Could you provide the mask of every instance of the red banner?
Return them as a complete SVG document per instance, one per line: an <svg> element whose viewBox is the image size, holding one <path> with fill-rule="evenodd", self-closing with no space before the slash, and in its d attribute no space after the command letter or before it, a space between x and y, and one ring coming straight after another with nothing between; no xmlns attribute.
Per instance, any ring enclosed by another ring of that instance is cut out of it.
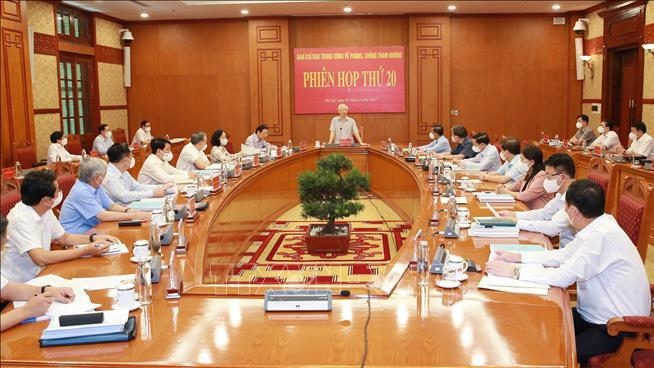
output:
<svg viewBox="0 0 654 368"><path fill-rule="evenodd" d="M341 103L348 105L350 113L405 112L405 101L404 46L390 46L388 47L366 47L294 49L295 114L330 113L337 114L337 106Z"/></svg>

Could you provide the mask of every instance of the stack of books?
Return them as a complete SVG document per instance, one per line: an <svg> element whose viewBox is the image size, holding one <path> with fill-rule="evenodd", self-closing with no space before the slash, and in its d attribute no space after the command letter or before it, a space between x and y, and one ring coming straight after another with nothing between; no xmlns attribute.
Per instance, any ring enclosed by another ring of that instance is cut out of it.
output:
<svg viewBox="0 0 654 368"><path fill-rule="evenodd" d="M508 194L501 194L489 192L481 192L476 194L476 196L481 203L515 203L515 198Z"/></svg>
<svg viewBox="0 0 654 368"><path fill-rule="evenodd" d="M517 228L515 219L498 217L476 217L474 222L473 222L469 231L469 235L475 237L492 237L511 238L519 236L519 229Z"/></svg>
<svg viewBox="0 0 654 368"><path fill-rule="evenodd" d="M135 317L129 317L129 311L122 309L116 310L102 311L103 315L102 323L84 324L65 326L60 326L60 315L52 318L48 326L43 332L41 336L40 343L40 347L68 345L131 340L135 335ZM99 313L97 312L88 312L91 313Z"/></svg>
<svg viewBox="0 0 654 368"><path fill-rule="evenodd" d="M136 201L130 203L128 207L134 210L141 211L145 211L162 210L165 204L166 198L162 197L163 198L146 198Z"/></svg>

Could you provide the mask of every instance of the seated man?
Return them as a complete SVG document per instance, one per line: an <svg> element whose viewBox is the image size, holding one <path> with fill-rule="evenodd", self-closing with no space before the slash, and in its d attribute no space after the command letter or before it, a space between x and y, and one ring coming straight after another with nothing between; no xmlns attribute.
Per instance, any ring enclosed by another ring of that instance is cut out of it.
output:
<svg viewBox="0 0 654 368"><path fill-rule="evenodd" d="M483 180L504 184L516 182L523 178L529 169L528 165L524 164L522 161L520 142L517 138L505 138L502 142L501 147L500 158L506 162L495 172L485 173L480 174L480 178Z"/></svg>
<svg viewBox="0 0 654 368"><path fill-rule="evenodd" d="M106 178L103 184L104 190L111 200L121 205L126 206L131 202L146 198L158 197L164 197L166 193L166 189L175 185L171 182L161 186L140 184L134 179L128 171L134 166L135 160L128 145L125 143L117 144L110 147L107 153L109 161Z"/></svg>
<svg viewBox="0 0 654 368"><path fill-rule="evenodd" d="M449 159L466 159L475 157L478 154L472 148L472 140L468 136L467 129L461 125L457 125L451 128L451 142L456 145L449 154L440 154L438 158Z"/></svg>
<svg viewBox="0 0 654 368"><path fill-rule="evenodd" d="M490 144L490 140L487 134L483 132L481 132L472 136L473 148L472 146L473 151L477 153L476 157L462 160L461 163L463 165L464 169L477 170L484 172L493 172L498 170L500 166L500 156L495 146Z"/></svg>
<svg viewBox="0 0 654 368"><path fill-rule="evenodd" d="M631 125L631 131L629 135L629 138L632 142L628 150L624 153L628 155L634 154L635 155L640 155L648 157L654 152L654 138L646 133L646 125L642 122L633 122Z"/></svg>
<svg viewBox="0 0 654 368"><path fill-rule="evenodd" d="M114 144L112 138L112 132L108 124L101 124L99 127L99 134L94 138L92 149L102 155L105 155L108 149Z"/></svg>
<svg viewBox="0 0 654 368"><path fill-rule="evenodd" d="M355 120L348 116L348 106L344 104L338 104L338 113L340 114L332 119L330 125L330 135L329 142L330 144L334 143L339 144L341 140L349 140L354 143L357 142L363 144L363 141L360 136L358 130Z"/></svg>
<svg viewBox="0 0 654 368"><path fill-rule="evenodd" d="M596 137L594 132L592 128L588 126L589 122L588 115L582 114L577 117L576 124L577 131L575 135L571 138L570 138L569 142L574 145L580 146L584 144L589 145L594 141Z"/></svg>
<svg viewBox="0 0 654 368"><path fill-rule="evenodd" d="M0 299L7 301L23 301L27 300L27 304L0 315L0 331L3 331L27 319L45 314L52 302L68 303L74 300L75 295L72 289L68 287L64 287L60 288L51 286L46 286L42 287L12 282L6 279L4 275L0 274ZM8 222L4 216L0 215L0 243L3 248L7 241L6 231Z"/></svg>
<svg viewBox="0 0 654 368"><path fill-rule="evenodd" d="M259 149L264 150L268 148L269 144L266 140L269 134L268 126L261 124L255 130L255 132L246 139L245 144L247 146Z"/></svg>
<svg viewBox="0 0 654 368"><path fill-rule="evenodd" d="M149 144L152 139L151 130L151 123L147 120L143 120L140 124L140 128L136 132L134 136L132 141L132 145L136 145L143 146Z"/></svg>
<svg viewBox="0 0 654 368"><path fill-rule="evenodd" d="M618 135L614 130L614 123L608 120L606 121L602 121L600 125L597 129L600 134L590 145L591 148L597 146L601 147L603 151L612 152L616 151L620 148L622 148Z"/></svg>
<svg viewBox="0 0 654 368"><path fill-rule="evenodd" d="M67 144L67 138L63 137L63 132L59 131L55 131L50 135L50 139L51 143L48 148L47 161L48 165L58 161L65 162L78 161L82 159L81 155L77 155L71 154L67 151L65 147Z"/></svg>
<svg viewBox="0 0 654 368"><path fill-rule="evenodd" d="M2 274L8 279L15 282L25 282L34 278L47 265L79 258L83 256L97 256L109 250L109 242L117 242L117 238L107 235L78 235L69 233L64 230L51 210L61 202L62 192L57 182L55 173L49 170L31 171L26 175L20 189L21 193L21 200L10 211L7 217L9 222L7 231L8 240L2 253ZM51 243L54 239L63 246L76 245L82 246L64 250L51 250Z"/></svg>
<svg viewBox="0 0 654 368"><path fill-rule="evenodd" d="M193 133L190 138L190 142L184 146L177 161L176 167L178 170L182 170L186 172L196 169L204 170L211 163L204 152L207 148L207 136L205 132L199 131Z"/></svg>
<svg viewBox="0 0 654 368"><path fill-rule="evenodd" d="M144 162L137 179L140 183L156 185L190 179L194 179L197 175L193 172L180 170L173 167L168 163L173 159L170 141L163 138L154 138L150 144L152 152Z"/></svg>
<svg viewBox="0 0 654 368"><path fill-rule="evenodd" d="M495 260L487 264L486 273L565 288L576 283L577 295L577 307L572 309L578 363L585 364L590 357L616 351L622 343L622 336L610 336L607 331L607 323L610 318L621 316L649 316L651 299L648 278L642 261L633 243L613 217L605 212L605 193L599 185L584 178L571 184L566 194L564 211L569 222L578 232L574 240L564 249L541 252L516 253L500 251L495 254Z"/></svg>
<svg viewBox="0 0 654 368"><path fill-rule="evenodd" d="M547 193L556 193L554 198L546 204L543 208L539 209L521 212L503 211L499 212L501 216L514 217L517 219L517 227L521 230L539 232L549 236L559 236L561 248L569 243L574 237L574 231L570 226L565 213L565 194L570 184L574 181L575 173L575 163L570 155L563 153L555 153L544 162L545 168L545 178L542 185Z"/></svg>
<svg viewBox="0 0 654 368"><path fill-rule="evenodd" d="M107 163L99 158L90 157L81 161L78 173L78 179L65 200L60 212L60 222L66 231L77 234L84 234L101 222L130 220L135 219L150 219L150 213L134 211L127 207L114 203L106 194L102 187L107 171Z"/></svg>
<svg viewBox="0 0 654 368"><path fill-rule="evenodd" d="M442 124L435 124L432 128L429 134L429 138L433 140L429 144L417 147L419 150L428 152L441 153L447 153L451 152L451 148L449 144L447 139L443 135L444 130Z"/></svg>

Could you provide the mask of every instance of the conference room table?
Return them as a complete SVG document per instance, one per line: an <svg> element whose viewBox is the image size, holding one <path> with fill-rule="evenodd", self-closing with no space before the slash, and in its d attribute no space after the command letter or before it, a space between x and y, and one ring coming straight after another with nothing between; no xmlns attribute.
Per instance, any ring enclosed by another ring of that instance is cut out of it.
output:
<svg viewBox="0 0 654 368"><path fill-rule="evenodd" d="M421 168L377 147L331 148L313 148L265 163L230 180L224 192L204 199L210 206L195 223L185 226L190 245L187 254L176 256L176 267L183 281L183 295L177 300L165 299L169 273L164 269L161 281L153 286L153 303L129 313L137 317L137 336L131 342L40 348L38 339L48 322L27 323L5 331L0 335L0 363L4 366L40 366L47 365L111 367L128 366L359 366L364 358L367 366L481 366L576 367L575 339L568 296L565 290L551 287L546 296L508 293L477 288L483 274L470 272L468 280L456 289L443 289L434 284L441 276L431 274L428 286L417 285L418 276L411 262L413 255L412 237L421 229L429 243L430 260L439 244L444 244L450 252L484 265L488 258L490 243L521 243L549 245L547 238L539 234L522 232L519 239L487 239L471 237L462 229L458 239L446 239L439 233L448 215L441 210L441 228L431 227L428 222L434 211L433 186ZM385 202L412 226L408 236L384 273L366 285L346 285L351 294L347 297L338 295L346 286L306 285L306 289L331 290L334 296L332 310L328 312L264 312L263 294L266 289L299 288L282 285L230 285L225 281L227 272L245 250L249 239L282 213L298 204L296 176L301 171L315 168L317 159L332 152L343 152L351 158L355 167L370 175L371 193ZM41 274L54 274L69 279L134 273L137 266L124 254L81 259L47 266ZM121 229L114 223L102 223L96 231L116 235L131 249L135 240L146 238L148 226ZM101 304L100 310L110 309L115 290L86 291L93 302ZM468 193L464 193L472 216L490 216L490 212ZM162 247L166 261L178 242L176 238L170 246ZM525 208L521 203L502 208ZM479 189L493 188L484 182Z"/></svg>

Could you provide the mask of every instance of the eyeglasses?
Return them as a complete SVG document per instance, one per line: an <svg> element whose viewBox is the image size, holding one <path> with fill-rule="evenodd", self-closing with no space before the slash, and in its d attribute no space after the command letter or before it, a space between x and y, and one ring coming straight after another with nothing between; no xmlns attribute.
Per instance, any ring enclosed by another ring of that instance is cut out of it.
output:
<svg viewBox="0 0 654 368"><path fill-rule="evenodd" d="M556 177L560 175L567 175L564 173L553 173L553 174L545 172L545 175L547 179Z"/></svg>

